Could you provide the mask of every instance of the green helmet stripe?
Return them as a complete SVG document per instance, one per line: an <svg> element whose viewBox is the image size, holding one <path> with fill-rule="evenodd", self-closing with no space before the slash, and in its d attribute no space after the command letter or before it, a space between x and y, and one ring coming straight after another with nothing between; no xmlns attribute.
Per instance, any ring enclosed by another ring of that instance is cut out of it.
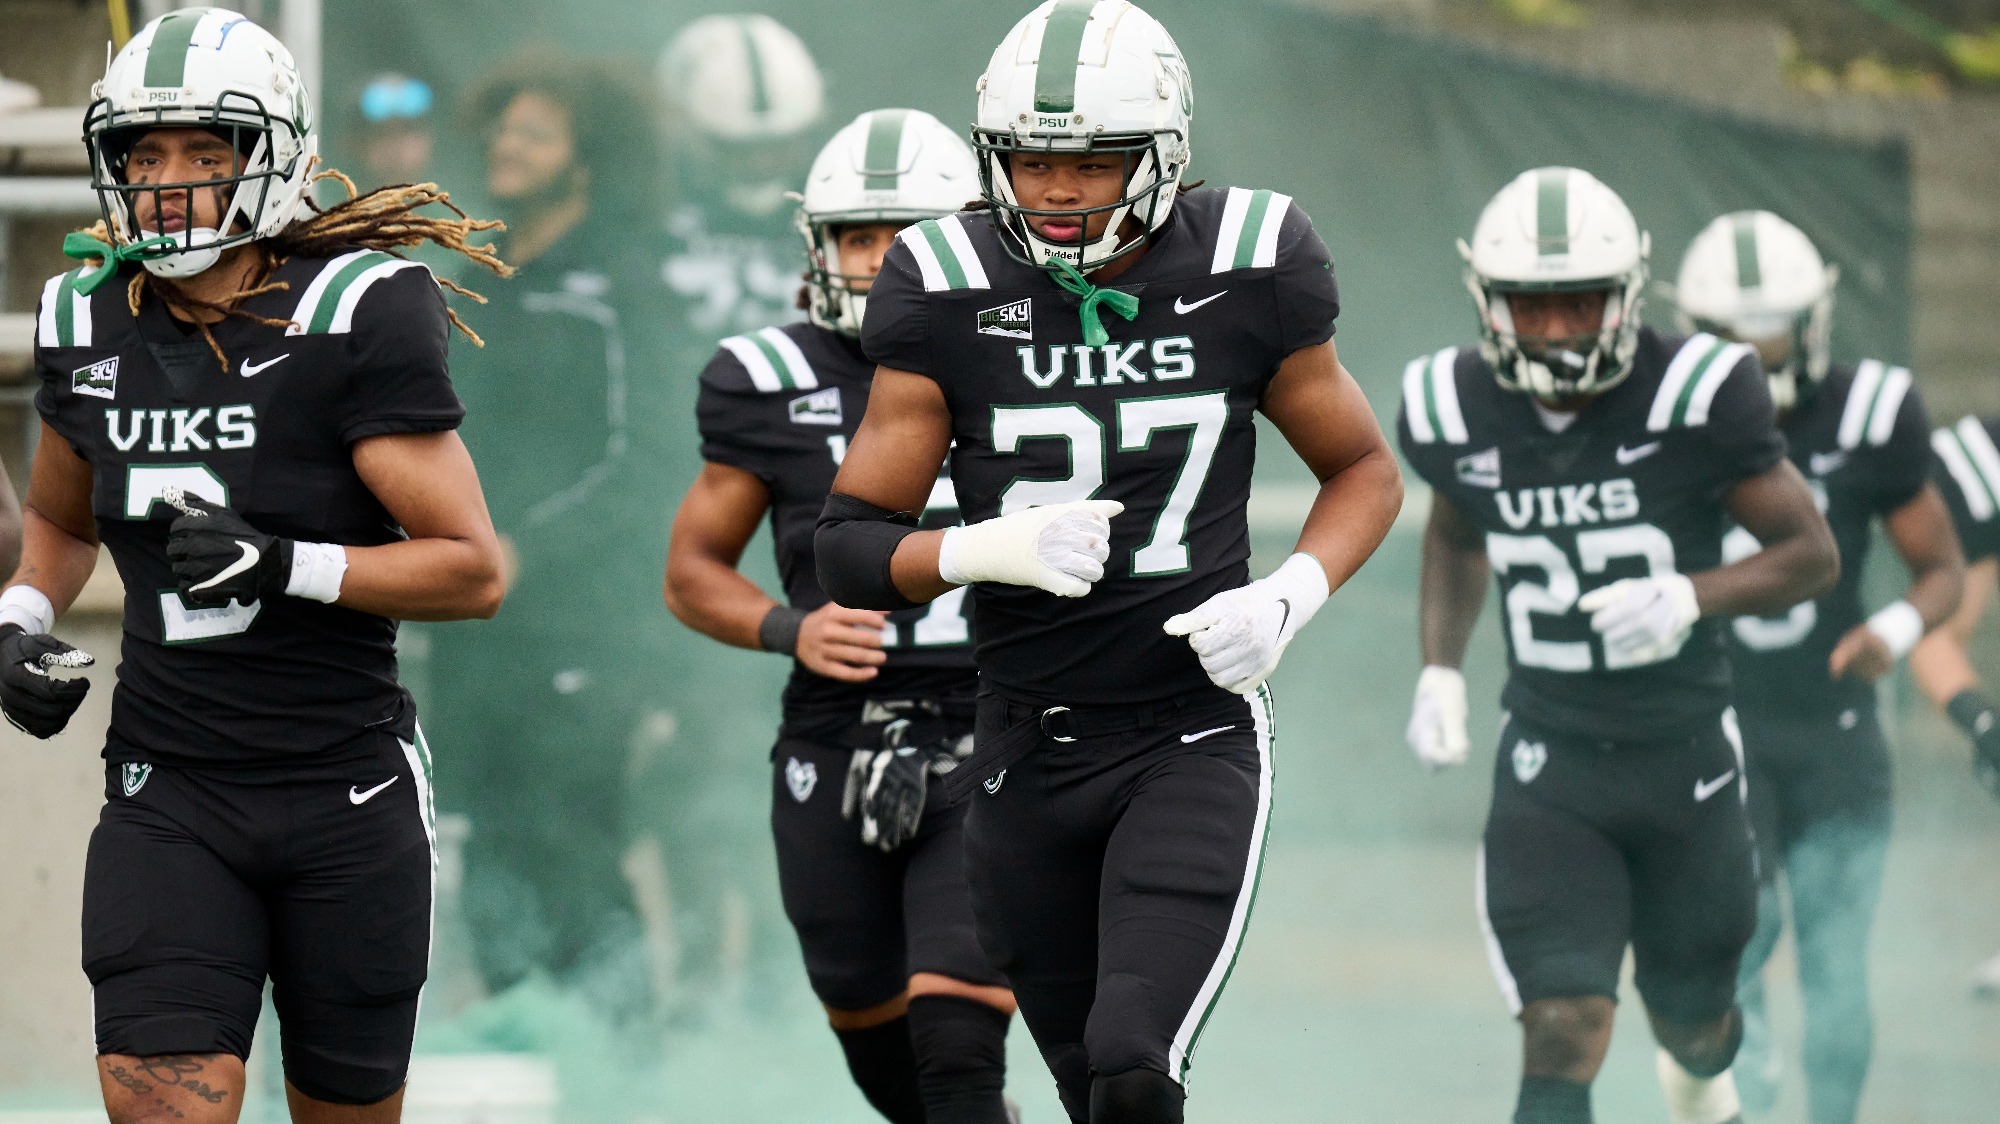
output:
<svg viewBox="0 0 2000 1124"><path fill-rule="evenodd" d="M1075 84L1086 26L1097 0L1058 0L1048 17L1037 62L1034 109L1038 112L1069 113L1075 109Z"/></svg>
<svg viewBox="0 0 2000 1124"><path fill-rule="evenodd" d="M1738 290L1754 289L1761 287L1761 272L1754 212L1741 212L1731 217L1734 230Z"/></svg>
<svg viewBox="0 0 2000 1124"><path fill-rule="evenodd" d="M145 86L177 88L183 85L186 62L192 38L206 11L198 9L176 11L162 18L149 45L143 81Z"/></svg>
<svg viewBox="0 0 2000 1124"><path fill-rule="evenodd" d="M909 110L879 110L871 114L864 156L864 190L897 190L900 177L900 148Z"/></svg>
<svg viewBox="0 0 2000 1124"><path fill-rule="evenodd" d="M769 113L771 109L770 92L767 85L761 54L749 20L745 18L737 22L741 34L750 84L751 106L754 113L761 115Z"/></svg>
<svg viewBox="0 0 2000 1124"><path fill-rule="evenodd" d="M1544 168L1538 176L1537 211L1537 240L1540 255L1567 255L1570 251L1568 220L1568 190L1570 170L1566 168Z"/></svg>

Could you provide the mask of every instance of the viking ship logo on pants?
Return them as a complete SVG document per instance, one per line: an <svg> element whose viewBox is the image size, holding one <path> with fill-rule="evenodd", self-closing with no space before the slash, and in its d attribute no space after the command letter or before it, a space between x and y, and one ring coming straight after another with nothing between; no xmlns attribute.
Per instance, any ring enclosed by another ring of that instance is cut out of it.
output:
<svg viewBox="0 0 2000 1124"><path fill-rule="evenodd" d="M126 763L121 766L122 789L125 797L132 797L142 789L148 780L153 767L149 764Z"/></svg>

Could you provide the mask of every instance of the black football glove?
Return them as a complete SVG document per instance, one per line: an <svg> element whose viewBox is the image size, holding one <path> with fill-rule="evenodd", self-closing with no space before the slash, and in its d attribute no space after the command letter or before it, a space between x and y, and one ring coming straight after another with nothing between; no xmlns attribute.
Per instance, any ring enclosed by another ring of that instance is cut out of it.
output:
<svg viewBox="0 0 2000 1124"><path fill-rule="evenodd" d="M47 634L30 634L14 623L0 625L0 711L12 725L41 740L60 733L89 692L90 681L80 678L54 678L49 673L50 668L85 668L95 662L91 656Z"/></svg>
<svg viewBox="0 0 2000 1124"><path fill-rule="evenodd" d="M167 553L184 602L198 608L223 607L233 600L246 605L267 594L282 594L290 577L294 541L255 530L238 513L171 486L163 491L161 499L182 513L170 523Z"/></svg>
<svg viewBox="0 0 2000 1124"><path fill-rule="evenodd" d="M852 758L843 795L843 816L849 819L860 818L862 841L885 852L893 851L915 837L921 824L934 752L933 746L910 744L911 720L898 718L884 726L882 750L856 750Z"/></svg>

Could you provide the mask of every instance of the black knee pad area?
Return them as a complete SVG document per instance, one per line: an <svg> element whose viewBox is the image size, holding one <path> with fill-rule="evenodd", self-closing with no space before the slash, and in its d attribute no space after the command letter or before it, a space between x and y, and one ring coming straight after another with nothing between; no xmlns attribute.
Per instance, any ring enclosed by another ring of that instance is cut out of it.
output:
<svg viewBox="0 0 2000 1124"><path fill-rule="evenodd" d="M1728 1027L1725 1035L1714 1046L1704 1049L1691 1048L1685 1043L1663 1043L1681 1066L1695 1077L1706 1079L1716 1077L1732 1065L1741 1045L1744 1033L1744 1024L1740 1009L1732 1008L1728 1013Z"/></svg>
<svg viewBox="0 0 2000 1124"><path fill-rule="evenodd" d="M370 1105L390 1097L406 1083L418 1006L417 996L378 1005L332 1004L280 991L276 998L285 1079L307 1097L332 1104Z"/></svg>
<svg viewBox="0 0 2000 1124"><path fill-rule="evenodd" d="M1112 1075L1097 1075L1092 1081L1090 1124L1182 1124L1184 1094L1179 1084L1165 1074L1154 1070L1139 1068Z"/></svg>

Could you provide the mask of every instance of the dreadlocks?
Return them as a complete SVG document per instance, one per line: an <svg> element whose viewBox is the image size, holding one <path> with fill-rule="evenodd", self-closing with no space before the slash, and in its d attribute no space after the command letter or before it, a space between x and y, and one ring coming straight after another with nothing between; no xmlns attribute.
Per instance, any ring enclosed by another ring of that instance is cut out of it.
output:
<svg viewBox="0 0 2000 1124"><path fill-rule="evenodd" d="M265 293L289 290L289 283L267 281L274 271L293 255L328 256L360 247L405 257L401 250L430 242L460 253L504 279L515 271L498 257L491 242L476 246L468 240L476 234L505 229L501 221L472 219L434 183L390 185L362 194L350 178L331 168L316 175L313 180L331 179L345 188L347 198L323 210L307 196L313 216L300 220L274 236L251 244L259 258L244 288L216 302L195 298L172 282L141 269L132 277L127 290L128 306L137 317L144 294L150 291L171 309L194 321L225 371L229 364L205 317L239 317L270 327L292 327L291 321L260 316L242 309L243 302ZM483 305L485 297L446 278L437 278L438 285ZM449 321L477 346L484 347L484 341L447 306ZM111 238L102 220L87 232L107 244ZM447 208L455 218L417 213L434 204Z"/></svg>

